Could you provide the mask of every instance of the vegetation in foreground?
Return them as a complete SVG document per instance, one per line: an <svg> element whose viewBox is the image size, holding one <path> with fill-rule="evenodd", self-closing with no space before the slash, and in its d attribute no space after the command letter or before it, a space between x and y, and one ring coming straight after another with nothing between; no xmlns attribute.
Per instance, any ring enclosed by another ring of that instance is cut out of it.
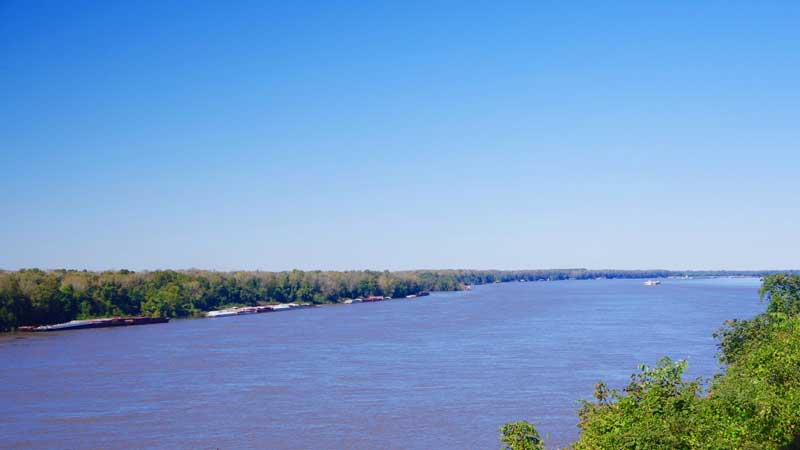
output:
<svg viewBox="0 0 800 450"><path fill-rule="evenodd" d="M682 379L687 363L664 358L654 367L641 366L623 391L610 390L602 382L595 387L594 401L585 401L579 411L580 439L571 446L575 450L662 450L698 449L787 450L800 449L800 276L772 275L765 278L759 295L768 302L767 311L753 319L728 321L715 335L719 340L720 359L726 366L725 372L708 381ZM522 421L502 426L501 440L507 450L537 450L545 448L532 424Z"/></svg>
<svg viewBox="0 0 800 450"><path fill-rule="evenodd" d="M87 318L134 315L169 317L187 317L227 306L251 306L267 303L334 303L347 299L374 295L400 297L425 291L449 291L461 289L465 285L512 281L608 278L641 278L691 275L696 276L728 274L737 275L760 275L760 272L694 272L594 270L578 269L518 271L500 271L452 270L385 272L369 271L325 272L320 271L250 272L172 271L133 272L128 270L97 272L66 270L43 271L37 268L17 271L0 271L0 331L5 331L24 325L40 325Z"/></svg>

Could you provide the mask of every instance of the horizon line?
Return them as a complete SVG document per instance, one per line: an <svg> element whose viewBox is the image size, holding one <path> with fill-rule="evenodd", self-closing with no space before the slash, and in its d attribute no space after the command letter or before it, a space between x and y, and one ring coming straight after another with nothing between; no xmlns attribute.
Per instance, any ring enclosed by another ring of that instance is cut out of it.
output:
<svg viewBox="0 0 800 450"><path fill-rule="evenodd" d="M800 272L800 269L788 268L729 269L709 268L678 269L656 268L586 268L582 267L562 268L529 268L509 269L487 268L434 268L392 269L359 268L347 269L325 269L319 268L309 269L293 268L276 270L272 269L214 269L194 267L184 268L146 268L142 269L112 268L101 269L60 267L54 268L44 268L43 267L21 267L13 269L0 268L0 272L17 272L25 270L41 270L46 272L63 271L92 272L117 272L125 270L133 272L153 272L164 271L187 272L195 271L225 273L246 272L267 272L276 273L297 271L306 272L424 272L461 271L484 272L492 271L497 272L547 272L570 271L605 272L711 272L733 273L740 272Z"/></svg>

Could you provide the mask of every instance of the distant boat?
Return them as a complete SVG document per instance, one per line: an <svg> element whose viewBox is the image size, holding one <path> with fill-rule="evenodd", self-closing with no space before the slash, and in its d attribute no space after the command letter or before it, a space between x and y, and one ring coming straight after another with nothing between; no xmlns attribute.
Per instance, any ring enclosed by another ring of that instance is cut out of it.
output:
<svg viewBox="0 0 800 450"><path fill-rule="evenodd" d="M644 282L645 287L646 286L656 286L661 284L661 282L657 280L648 280Z"/></svg>

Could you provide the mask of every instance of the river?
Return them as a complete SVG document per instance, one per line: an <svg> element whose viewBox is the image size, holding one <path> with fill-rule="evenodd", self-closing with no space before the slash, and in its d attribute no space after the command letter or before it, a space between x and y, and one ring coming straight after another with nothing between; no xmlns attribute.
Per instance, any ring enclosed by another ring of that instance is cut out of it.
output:
<svg viewBox="0 0 800 450"><path fill-rule="evenodd" d="M724 279L664 280L660 286L646 287L641 280L601 280L509 283L480 286L471 291L433 294L427 297L213 319L175 320L168 324L49 333L0 335L0 448L69 449L495 449L499 448L498 426L521 418L533 422L552 449L576 439L578 399L590 398L597 380L622 388L640 363L655 364L659 357L689 358L688 376L710 376L719 370L712 332L728 318L749 318L765 309L757 297L758 279Z"/></svg>

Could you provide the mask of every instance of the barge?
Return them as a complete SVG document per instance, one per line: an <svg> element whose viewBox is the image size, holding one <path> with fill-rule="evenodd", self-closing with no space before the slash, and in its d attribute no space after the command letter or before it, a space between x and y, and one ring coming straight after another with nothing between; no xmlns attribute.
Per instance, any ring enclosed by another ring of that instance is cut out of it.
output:
<svg viewBox="0 0 800 450"><path fill-rule="evenodd" d="M112 318L107 318L80 320L75 320L64 323L58 324L35 326L20 326L17 331L26 332L38 332L59 331L80 329L113 327L165 323L169 322L170 318L150 317L114 317Z"/></svg>
<svg viewBox="0 0 800 450"><path fill-rule="evenodd" d="M272 312L285 311L287 310L312 307L314 305L303 303L299 304L289 303L288 304L266 305L239 307L234 307L221 310L211 311L206 313L205 316L211 318L234 316Z"/></svg>

